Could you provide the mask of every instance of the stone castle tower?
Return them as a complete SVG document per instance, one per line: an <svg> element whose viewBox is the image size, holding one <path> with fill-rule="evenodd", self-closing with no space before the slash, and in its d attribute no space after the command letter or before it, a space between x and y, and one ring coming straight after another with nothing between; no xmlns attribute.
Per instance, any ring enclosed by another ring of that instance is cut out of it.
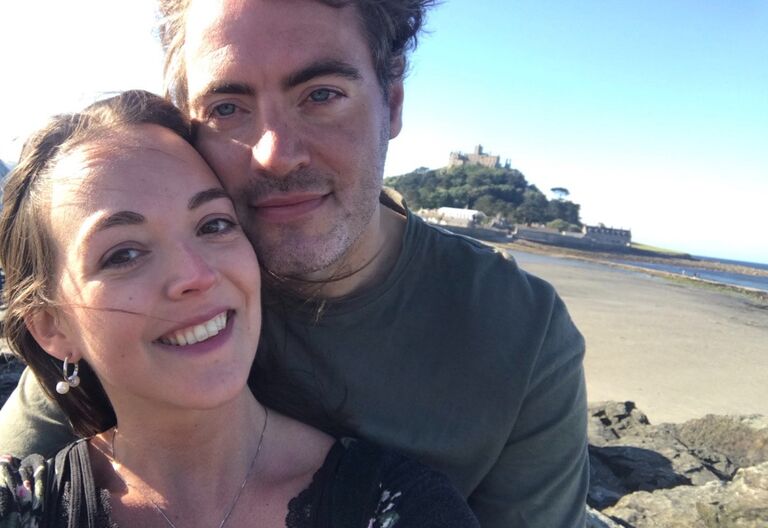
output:
<svg viewBox="0 0 768 528"><path fill-rule="evenodd" d="M483 151L482 145L477 145L473 153L467 154L460 152L451 152L449 156L449 167L468 165L479 165L491 168L501 168L500 159L499 155L491 155ZM508 161L506 165L508 166Z"/></svg>

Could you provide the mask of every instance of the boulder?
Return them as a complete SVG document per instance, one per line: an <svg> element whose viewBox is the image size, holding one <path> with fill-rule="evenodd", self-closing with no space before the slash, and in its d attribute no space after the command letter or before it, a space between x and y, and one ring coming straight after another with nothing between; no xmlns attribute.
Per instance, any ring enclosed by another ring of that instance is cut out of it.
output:
<svg viewBox="0 0 768 528"><path fill-rule="evenodd" d="M597 446L611 444L625 436L632 434L643 434L650 423L646 415L635 406L634 402L628 401L623 402L607 401L590 403L588 409L589 416L588 433L590 444Z"/></svg>
<svg viewBox="0 0 768 528"><path fill-rule="evenodd" d="M725 455L738 467L749 467L768 461L768 417L756 415L742 416L722 416L708 415L702 419L692 420L679 425L673 426L677 438L692 449L704 452L716 452Z"/></svg>
<svg viewBox="0 0 768 528"><path fill-rule="evenodd" d="M601 512L623 526L638 528L708 528L764 527L768 525L768 462L757 466L738 470L731 482L712 481L700 486L683 486L651 492L637 492L623 497L617 504Z"/></svg>
<svg viewBox="0 0 768 528"><path fill-rule="evenodd" d="M588 504L599 509L612 505L623 496L636 491L651 491L685 485L699 485L714 481L729 480L738 468L728 457L704 444L691 448L678 438L675 426L664 424L657 426L651 425L646 415L637 409L632 402L604 402L590 405L590 424L589 428L591 475Z"/></svg>

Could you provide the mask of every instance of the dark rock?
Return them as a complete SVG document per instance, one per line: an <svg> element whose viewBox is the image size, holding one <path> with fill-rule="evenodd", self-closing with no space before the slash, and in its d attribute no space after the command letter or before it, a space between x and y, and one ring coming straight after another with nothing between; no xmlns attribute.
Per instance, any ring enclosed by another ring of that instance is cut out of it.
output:
<svg viewBox="0 0 768 528"><path fill-rule="evenodd" d="M588 492L587 503L594 508L601 509L613 505L622 497L632 492L624 484L621 478L614 473L610 466L603 462L603 458L596 453L597 447L589 446L590 462L590 484Z"/></svg>
<svg viewBox="0 0 768 528"><path fill-rule="evenodd" d="M2 407L10 394L16 386L19 378L24 367L25 366L9 354L0 354L0 407Z"/></svg>
<svg viewBox="0 0 768 528"><path fill-rule="evenodd" d="M639 491L649 491L691 484L691 480L676 470L668 458L652 450L628 446L596 447L590 446L590 462L595 464L602 475L593 473L588 499L589 504L600 509L614 503L620 498L630 492Z"/></svg>

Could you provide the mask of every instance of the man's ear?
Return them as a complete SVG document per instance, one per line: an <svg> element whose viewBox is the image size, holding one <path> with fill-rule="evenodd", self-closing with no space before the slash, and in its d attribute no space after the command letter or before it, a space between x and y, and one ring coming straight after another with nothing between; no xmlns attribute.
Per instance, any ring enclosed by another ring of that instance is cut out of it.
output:
<svg viewBox="0 0 768 528"><path fill-rule="evenodd" d="M54 309L42 309L24 318L25 324L33 337L42 348L50 355L62 361L68 357L71 362L78 361L80 356L70 339L69 334L65 329L63 322L58 316Z"/></svg>
<svg viewBox="0 0 768 528"><path fill-rule="evenodd" d="M402 77L391 82L388 88L388 101L390 125L390 130L389 139L393 139L399 135L402 127L402 115L404 96L404 86Z"/></svg>

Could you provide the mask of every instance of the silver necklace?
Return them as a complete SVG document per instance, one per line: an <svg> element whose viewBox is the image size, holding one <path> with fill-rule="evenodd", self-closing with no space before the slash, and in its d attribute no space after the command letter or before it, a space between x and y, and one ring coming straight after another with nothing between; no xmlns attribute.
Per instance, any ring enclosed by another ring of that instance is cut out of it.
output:
<svg viewBox="0 0 768 528"><path fill-rule="evenodd" d="M265 412L265 417L256 451L243 480L223 518L219 524L218 528L223 528L231 515L247 483L262 447L268 423L269 412L267 408L262 406ZM156 502L146 495L138 488L128 483L119 472L120 463L116 458L114 449L117 430L117 426L115 426L111 441L111 452L110 457L115 465L114 469L116 475L119 479L126 487L133 488L149 502L157 512L171 528L177 528L166 514L165 512Z"/></svg>

